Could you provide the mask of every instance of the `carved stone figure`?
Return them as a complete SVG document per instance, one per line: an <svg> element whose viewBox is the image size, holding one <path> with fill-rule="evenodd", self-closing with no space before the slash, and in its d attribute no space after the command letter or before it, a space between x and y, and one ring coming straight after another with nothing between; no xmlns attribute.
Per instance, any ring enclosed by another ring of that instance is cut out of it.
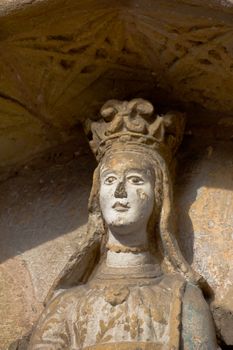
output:
<svg viewBox="0 0 233 350"><path fill-rule="evenodd" d="M36 326L30 345L30 350L89 349L123 349L131 350L142 349L157 350L161 349L174 350L217 349L214 327L208 305L203 296L201 289L204 282L190 267L181 255L173 233L172 195L169 168L172 158L181 141L184 127L184 116L180 113L172 112L162 116L155 116L153 107L150 102L140 99L135 99L129 102L110 100L101 108L101 119L91 123L92 135L91 145L100 163L94 174L92 190L89 205L89 225L88 230L93 232L92 238L83 254L72 258L65 272L60 278L60 285L68 285L64 281L68 279L72 285L79 280L79 285L61 292L50 301Z"/></svg>

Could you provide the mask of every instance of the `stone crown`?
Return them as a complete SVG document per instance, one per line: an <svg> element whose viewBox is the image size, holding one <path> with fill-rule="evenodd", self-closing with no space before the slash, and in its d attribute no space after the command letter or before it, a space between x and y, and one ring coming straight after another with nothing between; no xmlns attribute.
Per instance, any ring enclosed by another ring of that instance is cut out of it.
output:
<svg viewBox="0 0 233 350"><path fill-rule="evenodd" d="M153 106L149 101L139 98L130 101L108 100L103 106L100 111L100 118L96 121L91 122L92 138L90 142L91 147L98 161L102 158L106 151L110 149L130 149L135 147L140 148L145 151L145 147L159 152L165 157L169 159L176 151L182 139L185 121L184 114L179 112L169 112L164 115L156 115Z"/></svg>

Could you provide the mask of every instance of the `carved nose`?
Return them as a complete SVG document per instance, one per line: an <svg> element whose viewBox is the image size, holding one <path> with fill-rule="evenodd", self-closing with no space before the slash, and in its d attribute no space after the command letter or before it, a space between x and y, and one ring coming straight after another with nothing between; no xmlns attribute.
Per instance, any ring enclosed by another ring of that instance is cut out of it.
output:
<svg viewBox="0 0 233 350"><path fill-rule="evenodd" d="M127 193L125 189L124 183L122 182L120 182L117 187L114 194L115 198L127 198Z"/></svg>

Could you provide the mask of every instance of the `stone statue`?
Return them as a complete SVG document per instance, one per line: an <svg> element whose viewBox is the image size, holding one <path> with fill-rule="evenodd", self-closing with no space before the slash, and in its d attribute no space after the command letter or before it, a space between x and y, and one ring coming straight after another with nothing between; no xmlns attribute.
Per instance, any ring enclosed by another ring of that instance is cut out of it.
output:
<svg viewBox="0 0 233 350"><path fill-rule="evenodd" d="M169 169L173 156L181 141L184 127L184 116L180 113L172 112L162 116L155 116L152 104L142 99L135 99L128 102L110 100L101 108L101 118L91 123L92 136L91 145L96 154L99 164L94 174L89 206L89 225L88 230L93 232L92 238L83 254L72 258L67 269L60 279L64 282L67 277L74 283L73 270L78 274L79 285L63 290L48 303L34 331L29 348L30 350L91 349L137 350L141 349L156 350L162 349L173 350L217 349L214 327L209 309L201 290L204 281L189 266L181 254L173 234L172 196Z"/></svg>

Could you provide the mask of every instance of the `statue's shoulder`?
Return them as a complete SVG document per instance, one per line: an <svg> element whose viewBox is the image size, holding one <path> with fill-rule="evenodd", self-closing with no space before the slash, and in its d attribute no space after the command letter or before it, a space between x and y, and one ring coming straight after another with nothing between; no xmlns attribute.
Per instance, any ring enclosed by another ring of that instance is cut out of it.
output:
<svg viewBox="0 0 233 350"><path fill-rule="evenodd" d="M209 311L209 307L205 299L201 290L198 286L193 284L187 281L184 294L184 301L185 303L190 305L194 305L196 309L205 309Z"/></svg>
<svg viewBox="0 0 233 350"><path fill-rule="evenodd" d="M180 275L182 274L176 273L170 273L162 276L161 279L160 286L168 290L175 291L173 290L180 289L185 289L187 282L183 276Z"/></svg>
<svg viewBox="0 0 233 350"><path fill-rule="evenodd" d="M52 298L51 298L46 306L46 309L51 311L51 309L55 310L56 309L62 309L64 310L73 305L77 304L78 301L83 294L84 296L85 290L85 285L82 285L75 287L64 290L59 290L55 292Z"/></svg>
<svg viewBox="0 0 233 350"><path fill-rule="evenodd" d="M197 310L205 310L208 314L209 312L209 306L206 300L205 299L201 289L196 285L186 280L183 276L178 273L174 273L172 274L168 274L163 277L162 284L165 288L172 290L173 295L174 294L176 290L180 292L180 296L184 305L188 305L190 308L191 306Z"/></svg>
<svg viewBox="0 0 233 350"><path fill-rule="evenodd" d="M202 293L199 287L191 283L187 282L183 297L182 318L182 337L184 346L183 348L188 350L193 348L194 350L202 348L214 350L217 349L217 345L216 341L215 330L213 321L209 306Z"/></svg>
<svg viewBox="0 0 233 350"><path fill-rule="evenodd" d="M42 314L32 335L29 350L43 349L47 349L48 343L50 344L49 349L60 349L60 344L64 343L66 327L65 326L68 319L68 315L71 315L71 310L75 310L77 304L79 299L79 296L84 294L84 286L77 286L79 287L72 288L65 290L60 290L56 291L55 295L50 300L46 306ZM67 349L69 347L63 347ZM51 330L53 331L51 334Z"/></svg>
<svg viewBox="0 0 233 350"><path fill-rule="evenodd" d="M181 350L190 350L207 349L216 350L217 348L215 330L212 317L209 306L201 290L198 286L187 281L180 275L176 273L165 275L163 278L162 283L167 291L170 291L173 298L172 303L172 315L175 315L174 320L181 319L182 346Z"/></svg>

